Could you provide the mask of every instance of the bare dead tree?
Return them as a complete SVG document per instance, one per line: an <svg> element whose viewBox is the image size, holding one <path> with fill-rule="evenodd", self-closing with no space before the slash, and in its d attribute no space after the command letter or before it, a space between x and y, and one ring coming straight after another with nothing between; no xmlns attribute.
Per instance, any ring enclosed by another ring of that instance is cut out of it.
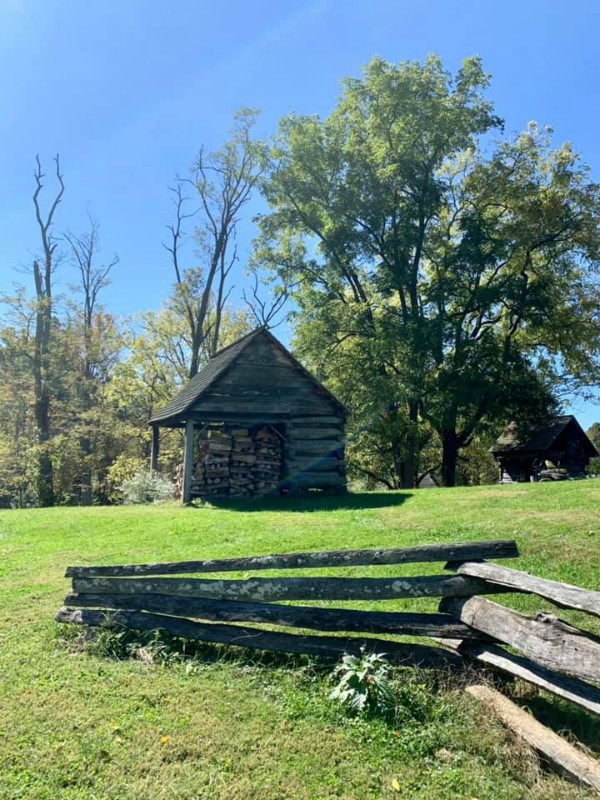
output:
<svg viewBox="0 0 600 800"><path fill-rule="evenodd" d="M76 235L70 232L64 233L64 238L69 245L71 260L79 272L79 286L83 294L83 312L84 344L85 351L84 362L84 377L89 379L93 377L93 361L91 355L91 338L94 314L97 304L98 296L101 290L110 284L109 276L112 270L119 262L119 257L115 254L108 263L96 264L99 247L99 223L90 217L90 229L82 235Z"/></svg>
<svg viewBox="0 0 600 800"><path fill-rule="evenodd" d="M236 232L242 211L249 201L253 190L263 171L263 148L251 138L251 130L256 118L255 112L241 111L236 116L232 135L220 151L208 154L202 147L192 170L192 179L180 180L170 189L174 194L175 222L167 227L170 233L170 241L163 246L170 254L175 275L177 297L182 306L187 321L190 347L189 378L198 372L202 352L212 356L218 349L224 309L232 288L228 284L230 273L237 260ZM199 269L182 268L180 262L181 247L184 242L183 226L185 220L195 216L199 217L194 236L202 265ZM194 212L186 213L185 206L192 199L184 193L184 187L194 188L200 205Z"/></svg>
<svg viewBox="0 0 600 800"><path fill-rule="evenodd" d="M119 262L119 258L115 255L106 263L98 263L99 240L99 223L89 216L90 227L88 231L81 235L77 235L70 232L64 233L64 239L69 245L71 261L79 273L79 287L83 295L82 309L83 337L83 351L82 380L78 385L79 403L82 420L86 420L86 415L93 407L97 388L98 370L98 341L94 334L94 319L99 294L110 282L109 276L112 270ZM83 464L79 481L79 488L82 505L90 505L92 500L92 471L90 463L93 447L89 423L83 422L79 439L79 443Z"/></svg>
<svg viewBox="0 0 600 800"><path fill-rule="evenodd" d="M283 322L283 318L273 326L273 321L282 310L289 297L290 291L290 287L278 288L274 295L269 298L261 298L259 290L259 282L258 275L253 272L253 283L250 294L245 288L243 294L244 301L257 325L261 327L274 328Z"/></svg>
<svg viewBox="0 0 600 800"><path fill-rule="evenodd" d="M36 188L32 197L43 250L41 258L33 260L33 273L36 296L36 314L34 356L33 361L35 417L39 447L38 476L37 484L40 506L50 506L54 504L54 488L52 459L47 446L51 435L50 422L51 389L50 382L50 355L52 332L52 278L58 262L57 253L58 243L52 232L55 213L63 197L65 187L60 167L59 155L55 155L54 160L58 188L46 214L42 212L40 198L45 185L46 176L42 169L40 158L36 155L36 168L34 174Z"/></svg>

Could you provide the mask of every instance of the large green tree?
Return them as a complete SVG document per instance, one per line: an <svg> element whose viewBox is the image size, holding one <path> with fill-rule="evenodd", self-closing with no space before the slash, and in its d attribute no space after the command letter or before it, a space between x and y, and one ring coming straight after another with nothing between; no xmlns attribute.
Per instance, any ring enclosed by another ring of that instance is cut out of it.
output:
<svg viewBox="0 0 600 800"><path fill-rule="evenodd" d="M559 386L574 388L596 377L600 349L597 313L599 296L595 273L599 252L598 222L600 205L598 190L568 145L552 150L549 133L532 126L515 138L501 137L502 125L485 93L489 80L478 58L468 58L455 76L448 73L436 56L423 63L393 65L374 58L360 79L345 79L342 97L329 118L287 116L272 149L272 167L262 187L271 210L261 218L256 260L272 269L292 289L297 308L297 347L358 411L361 431L374 427L389 438L389 454L401 485L413 485L420 446L431 431L440 439L443 483L454 485L458 456L489 420L536 417L552 408Z"/></svg>

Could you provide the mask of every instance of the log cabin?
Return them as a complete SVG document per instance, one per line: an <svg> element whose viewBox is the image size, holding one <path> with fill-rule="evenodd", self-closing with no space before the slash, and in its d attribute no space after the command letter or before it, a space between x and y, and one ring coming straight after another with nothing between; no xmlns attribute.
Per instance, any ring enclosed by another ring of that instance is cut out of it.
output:
<svg viewBox="0 0 600 800"><path fill-rule="evenodd" d="M499 483L526 482L544 480L584 477L590 458L600 455L573 415L555 416L523 433L515 423L511 423L504 431L490 450L499 467Z"/></svg>
<svg viewBox="0 0 600 800"><path fill-rule="evenodd" d="M168 404L153 415L149 422L152 427L152 469L157 469L159 438L159 428L185 428L184 458L180 477L182 502L186 503L195 498L238 498L291 493L314 489L338 492L346 492L345 443L345 424L348 414L346 407L307 370L268 329L260 327L218 352L208 363Z"/></svg>

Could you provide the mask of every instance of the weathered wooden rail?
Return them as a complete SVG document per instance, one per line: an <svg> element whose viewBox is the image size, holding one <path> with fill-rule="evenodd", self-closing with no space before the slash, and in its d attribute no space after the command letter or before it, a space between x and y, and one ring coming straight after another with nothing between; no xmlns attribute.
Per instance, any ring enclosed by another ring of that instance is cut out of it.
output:
<svg viewBox="0 0 600 800"><path fill-rule="evenodd" d="M362 646L384 651L397 663L435 666L461 663L465 658L440 647L435 643L419 645L395 642L390 639L325 637L213 623L246 623L327 632L421 636L464 641L485 641L490 639L447 613L419 613L372 611L304 605L287 605L293 601L381 601L404 598L469 597L475 594L506 592L512 589L494 587L480 578L451 573L413 577L284 577L280 573L273 577L225 578L226 574L273 570L392 566L420 562L458 564L519 556L514 540L420 546L409 548L292 553L242 558L188 561L175 563L68 567L66 575L72 579L72 589L57 620L96 626L110 621L127 627L158 630L205 641L241 645L254 648L340 657L343 653L358 651ZM211 579L194 577L203 573L220 573Z"/></svg>
<svg viewBox="0 0 600 800"><path fill-rule="evenodd" d="M428 545L397 549L352 550L281 554L227 559L129 565L68 567L66 571L66 577L82 578L95 577L121 577L130 576L184 574L219 572L317 568L386 565L434 562L465 562L491 558L500 559L517 557L519 553L514 540L501 540L470 543Z"/></svg>
<svg viewBox="0 0 600 800"><path fill-rule="evenodd" d="M284 554L228 559L187 561L174 563L67 567L73 585L56 620L91 626L110 625L142 630L157 630L200 641L333 658L365 649L384 653L398 665L455 668L468 662L503 672L563 698L600 717L600 654L600 638L564 622L549 612L532 618L482 596L519 592L538 595L556 606L600 616L600 593L535 576L491 563L486 560L518 557L516 542L509 540L379 550L356 550ZM443 562L446 573L425 576L361 577L284 576L227 578L225 574L272 570L396 566L419 563ZM316 605L294 605L293 601L378 601L441 597L437 613L366 610ZM429 645L378 637L428 636ZM214 572L215 578L193 577ZM504 721L511 716L502 705ZM490 697L479 689L474 696ZM310 631L335 635L317 635Z"/></svg>

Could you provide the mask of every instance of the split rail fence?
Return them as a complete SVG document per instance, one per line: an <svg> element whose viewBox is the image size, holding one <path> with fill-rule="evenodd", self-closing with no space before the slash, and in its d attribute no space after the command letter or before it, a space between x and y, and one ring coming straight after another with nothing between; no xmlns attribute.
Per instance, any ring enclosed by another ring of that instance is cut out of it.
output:
<svg viewBox="0 0 600 800"><path fill-rule="evenodd" d="M155 630L206 642L335 658L345 653L359 653L361 649L386 653L391 662L428 667L457 666L468 660L516 676L600 716L600 690L592 684L600 681L600 639L545 612L534 619L484 597L509 592L534 593L562 608L575 609L600 617L600 593L537 577L486 561L518 557L517 543L507 540L379 550L357 550L285 554L221 560L115 566L71 566L65 574L72 579L72 588L56 620L92 626L113 625L142 630ZM196 578L196 574L409 564L421 562L445 562L445 574L416 577L251 577L246 579ZM290 604L294 601L374 601L442 597L438 613L363 610ZM380 635L428 637L432 643L418 644L374 637ZM302 629L303 633L290 633L259 626ZM309 630L347 635L312 635Z"/></svg>
<svg viewBox="0 0 600 800"><path fill-rule="evenodd" d="M489 599L485 595L519 592L538 595L559 608L574 609L600 618L600 592L537 577L486 561L518 557L517 543L507 540L375 550L356 550L284 554L220 560L114 566L71 566L65 574L72 579L72 589L56 617L57 621L92 626L114 626L146 631L158 631L205 642L334 658L366 651L384 653L389 660L401 665L451 668L475 663L526 681L600 717L600 654L600 638L545 611L533 618ZM466 691L493 710L504 723L562 773L600 792L600 764L542 725L500 693L485 685L470 685ZM377 577L252 577L244 579L222 578L223 573L274 570L390 566L423 562L443 562L445 571L440 575ZM441 597L438 613L362 610L340 607L292 604L296 601L376 601ZM431 643L419 644L377 636L427 637ZM204 573L220 573L219 578L192 577ZM298 634L272 629L299 628Z"/></svg>

